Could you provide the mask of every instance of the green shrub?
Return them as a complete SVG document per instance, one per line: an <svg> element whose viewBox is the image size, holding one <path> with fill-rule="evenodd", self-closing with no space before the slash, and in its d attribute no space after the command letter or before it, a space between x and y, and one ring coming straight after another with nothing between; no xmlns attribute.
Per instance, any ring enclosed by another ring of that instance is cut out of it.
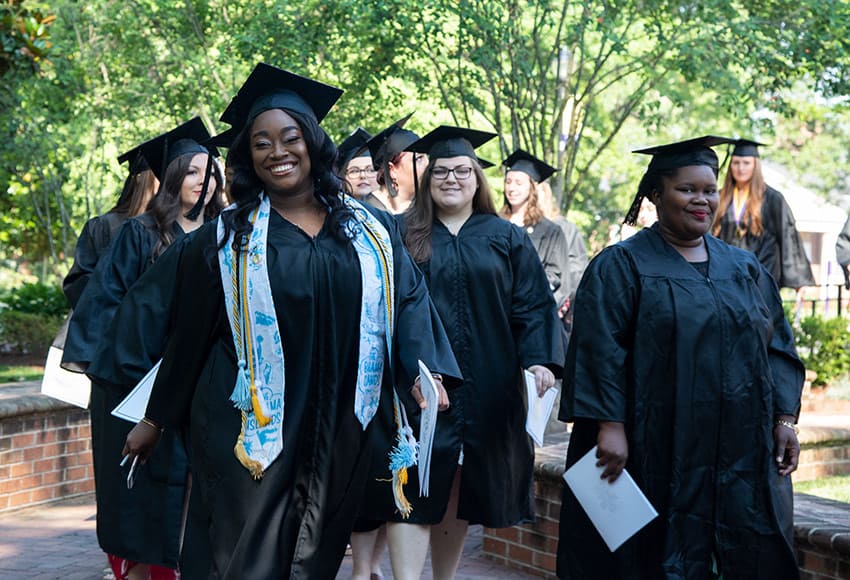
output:
<svg viewBox="0 0 850 580"><path fill-rule="evenodd" d="M54 317L63 317L69 310L67 302L61 290L58 286L36 282L24 284L7 292L0 298L0 302L4 303L6 308L17 312Z"/></svg>
<svg viewBox="0 0 850 580"><path fill-rule="evenodd" d="M812 370L818 374L812 386L822 386L850 372L850 331L848 331L848 320L842 317L838 317L826 319L818 315L801 318L799 327L794 329L795 340L799 354L807 369Z"/></svg>
<svg viewBox="0 0 850 580"><path fill-rule="evenodd" d="M4 350L18 352L24 354L46 355L49 347L59 330L63 321L61 316L47 316L11 310L0 311L0 345Z"/></svg>

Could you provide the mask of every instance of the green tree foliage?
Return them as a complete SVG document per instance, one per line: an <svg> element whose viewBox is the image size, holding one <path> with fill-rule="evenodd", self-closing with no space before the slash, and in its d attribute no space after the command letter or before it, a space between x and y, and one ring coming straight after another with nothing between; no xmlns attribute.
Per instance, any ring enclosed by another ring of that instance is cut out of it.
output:
<svg viewBox="0 0 850 580"><path fill-rule="evenodd" d="M630 147L698 133L780 135L816 95L835 100L848 94L847 64L850 12L847 2L812 0L703 0L699 2L520 0L303 0L286 3L275 0L55 0L49 4L20 0L2 5L3 90L0 94L0 131L6 137L0 155L0 257L32 262L46 259L54 276L64 274L77 232L86 218L107 210L114 201L124 172L115 159L122 151L197 114L214 130L224 129L216 120L238 85L258 60L267 61L345 88L347 92L324 124L333 137L341 138L359 124L372 132L413 110L412 128L422 131L444 122L498 131L500 139L482 153L495 161L519 146L557 165L562 204L588 229L620 216L633 192L642 164L626 155ZM812 113L814 127L828 128L835 109L828 104ZM848 134L826 128L833 150L847 149ZM841 187L841 177L819 180L822 191Z"/></svg>

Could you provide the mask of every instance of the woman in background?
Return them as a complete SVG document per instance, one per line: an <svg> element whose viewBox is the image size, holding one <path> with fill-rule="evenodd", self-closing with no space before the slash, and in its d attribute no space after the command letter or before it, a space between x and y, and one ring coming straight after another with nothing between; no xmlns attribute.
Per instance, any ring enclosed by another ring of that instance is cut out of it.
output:
<svg viewBox="0 0 850 580"><path fill-rule="evenodd" d="M147 212L124 223L81 297L70 324L67 343L77 347L66 346L63 362L87 370L92 362L108 356L114 345L103 343L102 339L118 307L131 287L175 241L217 215L221 208L221 177L208 149L200 144L210 137L200 119L195 119L143 144L141 151L161 185ZM169 434L166 443L150 462L137 468L133 489L128 489L127 472L120 467L123 443L133 424L110 414L134 385L109 383L91 374L92 386L90 407L97 510L97 533L100 546L108 555L116 579L178 578L177 570L186 480L188 466L184 448L176 433Z"/></svg>
<svg viewBox="0 0 850 580"><path fill-rule="evenodd" d="M419 138L416 133L403 128L412 115L408 115L394 123L370 139L368 145L374 167L377 171L377 181L381 188L375 194L390 213L400 214L408 209L416 193L416 182L427 163L426 155L406 151L407 147Z"/></svg>
<svg viewBox="0 0 850 580"><path fill-rule="evenodd" d="M739 138L735 143L730 162L720 194L717 217L714 226L714 234L727 243L754 253L771 274L780 288L793 288L799 292L802 287L815 285L809 260L806 254L790 208L781 193L766 184L763 176L758 147L763 144Z"/></svg>

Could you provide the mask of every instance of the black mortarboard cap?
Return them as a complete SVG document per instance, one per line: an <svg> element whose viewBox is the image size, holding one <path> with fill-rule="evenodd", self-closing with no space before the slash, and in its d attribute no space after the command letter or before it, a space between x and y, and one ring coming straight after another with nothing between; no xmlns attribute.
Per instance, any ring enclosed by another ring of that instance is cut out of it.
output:
<svg viewBox="0 0 850 580"><path fill-rule="evenodd" d="M539 183L543 182L556 172L556 168L535 157L521 149L517 149L507 158L502 163L508 171L520 171L526 173L534 182Z"/></svg>
<svg viewBox="0 0 850 580"><path fill-rule="evenodd" d="M231 127L214 136L202 144L210 147L217 148L217 147L230 148L239 132L239 130L235 127Z"/></svg>
<svg viewBox="0 0 850 580"><path fill-rule="evenodd" d="M717 173L719 166L717 154L710 148L718 145L734 143L734 139L715 136L704 136L698 138L636 150L632 152L653 156L641 181L632 204L626 215L624 223L634 225L641 205L642 199L650 194L650 185L652 181L649 177L660 172L688 166L709 166Z"/></svg>
<svg viewBox="0 0 850 580"><path fill-rule="evenodd" d="M474 150L497 136L493 133L458 127L443 125L433 130L419 140L407 147L408 151L427 153L430 159L460 156L465 156L478 160Z"/></svg>
<svg viewBox="0 0 850 580"><path fill-rule="evenodd" d="M157 179L161 181L169 164L177 158L190 153L210 153L214 156L218 156L218 152L213 148L207 148L200 144L209 140L210 135L200 118L196 117L189 121L140 145L144 157Z"/></svg>
<svg viewBox="0 0 850 580"><path fill-rule="evenodd" d="M314 118L317 122L321 122L343 93L341 89L316 81L264 63L258 63L229 104L219 120L240 130L260 113L273 109L287 109Z"/></svg>
<svg viewBox="0 0 850 580"><path fill-rule="evenodd" d="M762 143L745 139L739 139L734 142L735 144L732 153L733 156L746 157L759 157L758 147L766 145Z"/></svg>
<svg viewBox="0 0 850 580"><path fill-rule="evenodd" d="M338 154L337 163L337 167L341 170L347 165L350 160L356 157L365 156L370 154L367 144L372 135L360 127L358 127L344 140L340 144L337 149Z"/></svg>
<svg viewBox="0 0 850 580"><path fill-rule="evenodd" d="M480 157L477 157L478 162L480 167L483 169L487 169L492 167L496 164L488 160L484 159Z"/></svg>
<svg viewBox="0 0 850 580"><path fill-rule="evenodd" d="M714 136L701 137L664 145L660 145L642 149L634 150L633 153L653 155L646 173L651 173L688 166L702 165L711 167L717 171L719 165L717 154L710 148L718 145L732 143L736 141L730 138Z"/></svg>
<svg viewBox="0 0 850 580"><path fill-rule="evenodd" d="M128 171L129 175L135 175L149 169L149 166L142 152L142 146L140 145L124 153L117 158L120 165L128 161Z"/></svg>
<svg viewBox="0 0 850 580"><path fill-rule="evenodd" d="M406 122L411 118L413 113L410 113L392 124L368 140L367 145L373 161L373 166L378 169L398 154L406 150L409 145L420 138L417 134L403 128Z"/></svg>

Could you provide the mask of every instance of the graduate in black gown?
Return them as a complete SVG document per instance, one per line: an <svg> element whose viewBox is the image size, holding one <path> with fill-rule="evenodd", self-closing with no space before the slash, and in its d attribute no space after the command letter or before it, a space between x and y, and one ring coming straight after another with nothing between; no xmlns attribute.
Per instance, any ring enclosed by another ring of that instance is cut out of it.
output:
<svg viewBox="0 0 850 580"><path fill-rule="evenodd" d="M456 383L459 372L420 273L404 249L396 226L386 213L373 210L344 194L332 168L337 149L319 124L341 93L338 89L260 63L223 114L221 120L241 129L227 157L234 174L230 192L237 207L202 229L184 247L178 268L174 325L144 418L127 437L126 450L146 459L161 433L188 426L193 482L181 570L185 578L333 578L339 566L360 503L371 458L372 420L380 397L391 402L395 384L408 405L416 405L408 389L417 373L417 358Z"/></svg>
<svg viewBox="0 0 850 580"><path fill-rule="evenodd" d="M732 245L753 252L772 275L780 288L792 288L797 289L815 284L809 260L806 254L790 208L781 193L766 184L762 172L758 147L763 144L739 138L735 143L730 162L721 192L714 232L717 237Z"/></svg>
<svg viewBox="0 0 850 580"><path fill-rule="evenodd" d="M206 148L197 143L210 138L200 119L195 119L143 144L140 149L161 185L147 212L124 223L86 288L72 317L63 361L77 368L97 370L99 360L122 355L113 351L116 345L103 339L115 313L127 293L173 242L218 214L221 207L221 177ZM171 435L152 460L139 469L133 489L127 489L127 472L119 467L124 439L133 426L130 422L112 416L111 412L136 384L98 373L92 374L91 413L92 440L97 505L97 530L99 544L108 555L116 578L146 577L149 568L158 573L176 575L186 479L188 468L185 451L179 438ZM137 312L135 316L147 316L148 312ZM206 195L200 195L206 183Z"/></svg>
<svg viewBox="0 0 850 580"><path fill-rule="evenodd" d="M499 214L526 231L534 246L542 263L557 304L560 309L569 296L568 292L570 275L569 252L564 232L558 225L546 218L537 193L538 187L556 171L556 169L519 148L503 161L503 165L506 169L504 184L504 202Z"/></svg>
<svg viewBox="0 0 850 580"><path fill-rule="evenodd" d="M625 467L660 515L611 554L568 487L564 486L558 554L558 576L573 579L798 579L793 547L791 472L796 469L800 450L795 431L804 374L773 278L752 254L725 244L709 234L718 203L716 153L709 147L729 140L709 137L637 151L653 156L625 222L634 223L642 198L648 195L657 207L658 223L602 251L588 266L577 292L574 324L564 374L560 419L574 422L566 462L568 468L595 446L602 477L614 481Z"/></svg>
<svg viewBox="0 0 850 580"><path fill-rule="evenodd" d="M434 578L451 578L455 573L469 523L503 528L534 519L532 487L534 449L525 427L523 368L534 372L540 392L552 387L564 361L563 338L554 303L541 263L526 233L498 216L474 148L496 136L490 133L444 126L435 130L407 148L415 153L427 153L430 159L412 208L403 216L406 244L425 275L431 296L445 326L464 379L462 385L449 390L450 408L438 416L430 473L429 496L411 498L412 510L407 519L393 510L380 490L387 473L374 473L366 508L371 516L387 520L394 578L420 578L430 540ZM411 487L418 487L418 470L412 471Z"/></svg>
<svg viewBox="0 0 850 580"><path fill-rule="evenodd" d="M427 162L427 157L423 154L406 151L407 147L419 138L416 133L404 128L412 113L395 122L369 139L367 143L377 175L376 179L381 188L374 193L390 213L400 214L408 209L416 193L416 182Z"/></svg>
<svg viewBox="0 0 850 580"><path fill-rule="evenodd" d="M119 163L128 162L128 174L118 200L113 208L105 214L89 219L82 229L74 251L74 263L63 281L63 291L71 308L75 307L90 277L93 273L100 259L104 255L122 223L127 219L143 213L158 187L158 182L141 153L138 147L125 153L118 158Z"/></svg>
<svg viewBox="0 0 850 580"><path fill-rule="evenodd" d="M368 142L372 136L359 126L344 140L339 145L336 166L337 174L343 179L346 191L362 202L382 210L387 209L374 193L380 188L377 179L378 172L374 166L368 146Z"/></svg>

